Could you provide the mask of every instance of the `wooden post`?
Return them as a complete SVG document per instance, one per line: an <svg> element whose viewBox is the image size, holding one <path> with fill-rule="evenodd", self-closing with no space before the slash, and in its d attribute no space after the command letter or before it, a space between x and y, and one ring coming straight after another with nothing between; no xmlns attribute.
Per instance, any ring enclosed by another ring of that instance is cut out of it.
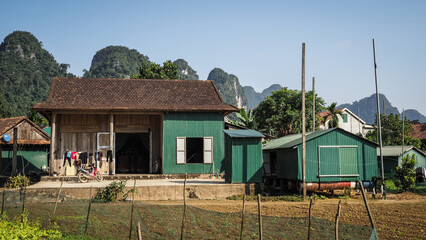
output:
<svg viewBox="0 0 426 240"><path fill-rule="evenodd" d="M130 224L129 229L130 227L129 234L129 240L131 239L132 231L133 219L134 205L135 199L136 183L136 179L134 179L134 185L133 189L132 204L131 213L130 220Z"/></svg>
<svg viewBox="0 0 426 240"><path fill-rule="evenodd" d="M55 214L56 212L57 206L61 192L62 188L65 175L67 168L67 166L65 166L65 171L62 177L59 191L57 197L54 208L52 219L55 218Z"/></svg>
<svg viewBox="0 0 426 240"><path fill-rule="evenodd" d="M386 189L384 175L384 167L383 158L382 139L381 125L380 108L379 93L378 86L377 67L376 61L376 57L375 42L373 38L373 46L374 64L375 77L376 91L377 113L377 117L378 129L379 136L380 154L381 165L382 191L382 198L383 196L386 200Z"/></svg>
<svg viewBox="0 0 426 240"><path fill-rule="evenodd" d="M306 186L306 139L305 110L305 43L302 43L302 162L303 192L303 197L305 201L306 199L306 193L307 195Z"/></svg>
<svg viewBox="0 0 426 240"><path fill-rule="evenodd" d="M308 240L310 239L311 231L311 221L312 223L311 211L313 199L311 197L310 201L308 214L309 218L308 229Z"/></svg>
<svg viewBox="0 0 426 240"><path fill-rule="evenodd" d="M4 210L6 198L5 199L6 190L3 190L2 199L2 203L1 212L0 216L2 216L4 212Z"/></svg>
<svg viewBox="0 0 426 240"><path fill-rule="evenodd" d="M373 218L370 210L369 207L365 193L363 185L361 181L358 181L359 185L360 183L361 190L363 197L364 201L368 214L372 228L375 229L375 226Z"/></svg>
<svg viewBox="0 0 426 240"><path fill-rule="evenodd" d="M339 219L341 208L341 200L339 200L338 209L335 219L335 239L338 240L338 231Z"/></svg>
<svg viewBox="0 0 426 240"><path fill-rule="evenodd" d="M92 191L92 187L90 187L90 190L89 203L87 215L85 227L84 234L85 236L87 231L89 218L91 207L91 203Z"/></svg>
<svg viewBox="0 0 426 240"><path fill-rule="evenodd" d="M17 167L17 150L18 134L18 130L15 126L15 128L13 128L13 148L12 165L11 176L15 176L16 175Z"/></svg>
<svg viewBox="0 0 426 240"><path fill-rule="evenodd" d="M240 236L240 240L242 240L244 225L245 210L245 206L246 194L244 194L243 197L243 207L242 214L241 227Z"/></svg>
<svg viewBox="0 0 426 240"><path fill-rule="evenodd" d="M313 128L312 130L313 132L316 131L316 114L315 110L316 112L315 99L315 77L313 77L313 83L312 81L313 87L312 86L313 91L312 89L313 93Z"/></svg>
<svg viewBox="0 0 426 240"><path fill-rule="evenodd" d="M21 222L23 222L24 214L25 210L25 206L26 190L26 183L24 179L24 193L22 203L21 219Z"/></svg>
<svg viewBox="0 0 426 240"><path fill-rule="evenodd" d="M110 149L112 152L112 159L109 163L109 175L113 175L115 172L115 167L114 169L115 161L113 161L113 160L115 156L114 145L114 116L111 112L110 116L109 121L110 128L109 126L110 132Z"/></svg>
<svg viewBox="0 0 426 240"><path fill-rule="evenodd" d="M54 170L54 165L55 151L54 153L56 146L56 113L52 112L51 127L51 142L50 147L49 166L49 175L52 176L53 176Z"/></svg>
<svg viewBox="0 0 426 240"><path fill-rule="evenodd" d="M262 195L258 194L258 211L259 227L259 240L262 240L263 239L262 224L261 208L261 196Z"/></svg>
<svg viewBox="0 0 426 240"><path fill-rule="evenodd" d="M141 227L140 222L138 222L137 227L138 240L142 240L142 238Z"/></svg>
<svg viewBox="0 0 426 240"><path fill-rule="evenodd" d="M186 211L187 207L186 202L186 187L187 177L187 173L185 173L185 177L183 193L184 203L184 208L182 221L181 230L181 238L179 239L183 240L183 235L185 219Z"/></svg>

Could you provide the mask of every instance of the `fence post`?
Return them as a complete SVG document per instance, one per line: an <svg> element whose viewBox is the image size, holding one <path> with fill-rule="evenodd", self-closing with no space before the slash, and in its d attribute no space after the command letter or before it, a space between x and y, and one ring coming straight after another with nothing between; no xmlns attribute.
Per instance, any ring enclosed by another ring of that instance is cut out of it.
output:
<svg viewBox="0 0 426 240"><path fill-rule="evenodd" d="M341 208L341 200L339 200L338 209L335 219L335 239L338 240L338 231L339 219Z"/></svg>
<svg viewBox="0 0 426 240"><path fill-rule="evenodd" d="M311 211L313 199L311 197L310 201L309 208L308 216L309 214L308 227L308 240L310 239L311 231L311 221L312 223Z"/></svg>
<svg viewBox="0 0 426 240"><path fill-rule="evenodd" d="M26 191L26 182L24 178L24 192L22 204L21 220L22 223L23 221L24 213L25 209L25 205ZM25 176L24 177L25 179Z"/></svg>
<svg viewBox="0 0 426 240"><path fill-rule="evenodd" d="M186 201L186 187L187 177L187 173L185 173L185 178L183 192L184 204L184 208L182 221L181 232L181 238L179 239L183 240L183 236L184 226L185 219L187 206Z"/></svg>
<svg viewBox="0 0 426 240"><path fill-rule="evenodd" d="M85 236L87 231L88 226L88 222L91 208L91 204L92 200L91 202L92 192L92 187L90 187L90 190L89 203L87 215L84 234Z"/></svg>
<svg viewBox="0 0 426 240"><path fill-rule="evenodd" d="M129 240L131 239L132 232L133 218L134 207L135 197L135 191L136 183L136 179L134 179L133 195L132 200L131 216L130 217L130 225L129 229L130 227L129 234Z"/></svg>
<svg viewBox="0 0 426 240"><path fill-rule="evenodd" d="M261 208L261 196L262 195L258 194L258 211L259 227L259 239L262 240L263 238L262 227L262 223Z"/></svg>
<svg viewBox="0 0 426 240"><path fill-rule="evenodd" d="M137 226L138 240L142 240L142 236L140 222L138 222Z"/></svg>
<svg viewBox="0 0 426 240"><path fill-rule="evenodd" d="M245 210L245 206L246 194L243 194L243 207L242 214L241 227L240 236L240 240L242 240L244 225Z"/></svg>
<svg viewBox="0 0 426 240"><path fill-rule="evenodd" d="M0 216L2 216L4 212L4 209L6 198L5 199L6 190L3 190L2 199L2 203L1 212Z"/></svg>
<svg viewBox="0 0 426 240"><path fill-rule="evenodd" d="M360 183L361 190L363 197L364 201L368 214L371 224L372 228L375 229L375 226L373 218L370 210L369 207L365 193L363 185L361 181L358 181L359 185Z"/></svg>
<svg viewBox="0 0 426 240"><path fill-rule="evenodd" d="M55 205L52 218L55 218L55 214L56 212L57 206L61 192L64 179L67 168L67 166L65 166L65 171L61 181L60 187L57 197L55 204Z"/></svg>

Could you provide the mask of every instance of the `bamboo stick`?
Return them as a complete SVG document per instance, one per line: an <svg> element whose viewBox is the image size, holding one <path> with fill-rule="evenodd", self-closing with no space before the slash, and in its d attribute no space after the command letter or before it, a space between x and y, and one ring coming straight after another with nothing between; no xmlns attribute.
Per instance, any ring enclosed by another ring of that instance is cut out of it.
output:
<svg viewBox="0 0 426 240"><path fill-rule="evenodd" d="M310 239L311 231L311 221L312 223L311 211L313 199L311 197L310 201L308 215L309 215L308 232L308 240Z"/></svg>
<svg viewBox="0 0 426 240"><path fill-rule="evenodd" d="M262 195L258 194L258 211L259 227L259 240L262 240L263 239L262 224L261 208L261 196Z"/></svg>
<svg viewBox="0 0 426 240"><path fill-rule="evenodd" d="M360 185L362 194L363 196L364 201L368 214L372 228L375 229L375 226L373 218L370 210L369 207L366 196L365 194L363 185L361 181L358 181Z"/></svg>
<svg viewBox="0 0 426 240"><path fill-rule="evenodd" d="M92 200L91 202L92 194L92 187L90 187L90 190L89 203L87 215L85 227L84 234L85 236L87 231L89 218L91 208L91 204Z"/></svg>
<svg viewBox="0 0 426 240"><path fill-rule="evenodd" d="M26 191L26 186L25 175L24 177L24 192L22 204L21 220L21 222L23 222L23 218L25 209L25 205Z"/></svg>
<svg viewBox="0 0 426 240"><path fill-rule="evenodd" d="M2 199L2 203L1 212L0 216L2 216L4 212L5 200L6 200L5 196L6 192L6 190L3 190Z"/></svg>
<svg viewBox="0 0 426 240"><path fill-rule="evenodd" d="M52 218L55 218L55 214L56 212L57 206L61 192L62 188L65 175L67 168L67 166L65 166L65 172L62 178L59 191L57 197L55 204L55 205Z"/></svg>
<svg viewBox="0 0 426 240"><path fill-rule="evenodd" d="M183 193L184 203L184 208L182 221L181 230L181 238L179 239L183 240L183 235L185 219L187 206L186 201L186 187L187 177L187 173L185 173L185 177Z"/></svg>
<svg viewBox="0 0 426 240"><path fill-rule="evenodd" d="M244 193L243 198L243 207L242 214L241 227L240 236L240 240L242 240L244 226L245 210L245 206L246 196Z"/></svg>
<svg viewBox="0 0 426 240"><path fill-rule="evenodd" d="M132 200L131 216L130 217L129 236L129 240L131 239L132 232L133 218L134 207L135 197L135 191L136 183L136 179L134 179L133 195Z"/></svg>
<svg viewBox="0 0 426 240"><path fill-rule="evenodd" d="M142 240L142 238L141 227L140 222L138 222L137 227L138 240Z"/></svg>
<svg viewBox="0 0 426 240"><path fill-rule="evenodd" d="M339 219L341 208L341 200L339 200L338 209L335 220L335 239L338 240L338 231Z"/></svg>

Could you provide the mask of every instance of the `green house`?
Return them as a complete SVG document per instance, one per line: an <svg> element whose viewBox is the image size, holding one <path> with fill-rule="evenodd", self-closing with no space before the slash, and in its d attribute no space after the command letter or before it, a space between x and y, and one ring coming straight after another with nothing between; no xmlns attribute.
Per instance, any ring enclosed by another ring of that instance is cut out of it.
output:
<svg viewBox="0 0 426 240"><path fill-rule="evenodd" d="M225 134L225 148L226 158L225 179L227 182L234 183L262 182L262 138L265 136L254 130L224 130Z"/></svg>
<svg viewBox="0 0 426 240"><path fill-rule="evenodd" d="M0 120L0 172L3 175L10 175L13 171L22 173L23 167L25 172L38 172L42 171L43 166L47 168L48 164L48 156L50 140L50 136L44 131L25 116L1 119ZM17 157L15 165L13 163L13 132L16 127L17 131Z"/></svg>
<svg viewBox="0 0 426 240"><path fill-rule="evenodd" d="M401 166L402 158L408 155L414 154L417 163L415 168L421 167L426 168L426 154L417 148L413 146L404 146L404 150L402 150L402 146L382 146L383 153L384 169L384 173L385 177L391 177L395 175L396 167ZM379 165L380 169L380 148L377 148L377 154ZM378 172L381 173L381 171Z"/></svg>
<svg viewBox="0 0 426 240"><path fill-rule="evenodd" d="M205 174L225 171L224 116L239 109L226 103L222 99L213 81L193 80L116 79L53 78L47 101L35 104L32 108L50 119L52 140L49 161L51 173L62 173L66 170L66 175L76 175L76 162L71 158L71 163L63 160L66 152L80 152L94 155L98 152L102 153L101 159L97 162L99 171L103 174Z"/></svg>
<svg viewBox="0 0 426 240"><path fill-rule="evenodd" d="M370 181L373 177L378 176L376 149L376 144L356 135L339 128L330 129L306 133L306 183L352 182L357 180L366 181ZM302 134L293 134L272 141L263 146L264 158L268 158L268 162L274 163L277 177L297 184L302 181Z"/></svg>

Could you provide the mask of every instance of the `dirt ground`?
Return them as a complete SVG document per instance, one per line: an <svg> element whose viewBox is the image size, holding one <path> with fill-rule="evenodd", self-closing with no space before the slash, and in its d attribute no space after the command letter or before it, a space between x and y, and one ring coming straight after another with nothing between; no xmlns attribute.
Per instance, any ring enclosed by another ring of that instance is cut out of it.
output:
<svg viewBox="0 0 426 240"><path fill-rule="evenodd" d="M388 194L388 200L374 199L369 199L368 201L378 233L380 239L426 239L426 196L410 193L402 193L400 194ZM359 225L370 225L370 221L361 194L348 199L342 199L340 221L342 223L347 223ZM261 210L263 215L285 217L306 217L308 214L309 202L288 202L280 201L278 202L263 202ZM222 212L240 212L242 208L242 201L226 200L219 201L199 200L188 200L188 205L195 206L207 210ZM314 201L312 208L312 216L319 218L335 221L338 203L340 199L336 198L329 198L324 200L320 199ZM258 212L257 201L246 202L246 211L254 213ZM157 201L153 201L149 203L171 205L178 204L182 204L181 202Z"/></svg>

